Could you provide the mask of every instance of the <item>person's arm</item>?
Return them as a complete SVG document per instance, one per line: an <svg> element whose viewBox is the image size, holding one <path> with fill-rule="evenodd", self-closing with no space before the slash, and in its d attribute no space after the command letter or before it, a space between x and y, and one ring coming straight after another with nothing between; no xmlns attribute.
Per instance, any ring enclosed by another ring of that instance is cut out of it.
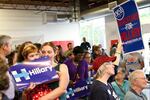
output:
<svg viewBox="0 0 150 100"><path fill-rule="evenodd" d="M58 73L59 75L59 86L51 92L40 98L39 100L53 100L60 97L61 95L65 93L69 82L69 78L68 69L66 65L65 64L61 64L60 67L60 72Z"/></svg>
<svg viewBox="0 0 150 100"><path fill-rule="evenodd" d="M120 61L122 49L122 44L123 43L119 42L117 47L116 50L115 55L113 55L117 57L115 61L113 63L118 66Z"/></svg>
<svg viewBox="0 0 150 100"><path fill-rule="evenodd" d="M29 93L30 95L30 91L36 87L36 84L32 82L31 82L29 86L29 87L26 88L22 93L22 100L27 100L28 98Z"/></svg>

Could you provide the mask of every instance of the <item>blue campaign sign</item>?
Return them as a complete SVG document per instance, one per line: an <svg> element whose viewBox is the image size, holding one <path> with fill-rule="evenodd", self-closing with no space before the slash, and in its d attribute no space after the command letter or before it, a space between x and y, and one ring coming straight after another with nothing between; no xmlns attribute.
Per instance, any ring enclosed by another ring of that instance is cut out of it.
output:
<svg viewBox="0 0 150 100"><path fill-rule="evenodd" d="M144 49L144 47L141 33L141 29L139 17L138 10L136 4L134 0L130 0L126 2L125 2L120 5L117 6L113 9L114 15L117 21L119 31L121 40L123 45L123 49L124 53L127 53L139 50Z"/></svg>
<svg viewBox="0 0 150 100"><path fill-rule="evenodd" d="M9 71L12 76L14 79L18 90L23 90L23 89L28 87L30 82L35 82L33 83L40 84L46 82L52 82L58 80L58 75L57 75L55 70L51 65L48 57L43 57L41 58L40 58L31 62L21 63L15 65L10 67Z"/></svg>
<svg viewBox="0 0 150 100"><path fill-rule="evenodd" d="M81 80L75 83L76 84L72 87L68 87L66 95L67 99L68 100L75 100L81 97L88 96L90 93L90 88L89 88L92 83L93 78L89 78L86 80Z"/></svg>

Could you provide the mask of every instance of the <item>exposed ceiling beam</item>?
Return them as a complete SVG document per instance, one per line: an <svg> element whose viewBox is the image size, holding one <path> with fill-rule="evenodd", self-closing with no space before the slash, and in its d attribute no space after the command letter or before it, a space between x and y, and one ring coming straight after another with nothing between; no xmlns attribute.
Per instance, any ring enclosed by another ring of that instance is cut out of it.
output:
<svg viewBox="0 0 150 100"><path fill-rule="evenodd" d="M39 6L37 5L48 6L54 6L65 7L69 7L70 5L70 1L72 0L0 0L0 4L11 4L26 5L35 5Z"/></svg>
<svg viewBox="0 0 150 100"><path fill-rule="evenodd" d="M81 16L80 15L81 19L89 19L94 18L100 16L98 17L103 16L105 16L109 14L112 14L112 12L109 7L108 4L105 4L91 9L87 9L87 10L81 12L80 14ZM142 0L138 2L137 3L139 8L145 7L146 6L150 6L150 0ZM117 0L120 2L118 3L117 1L117 4L119 4L123 2L123 1L127 1L125 0Z"/></svg>
<svg viewBox="0 0 150 100"><path fill-rule="evenodd" d="M4 9L17 10L30 10L45 11L60 12L66 12L70 13L74 11L72 11L73 5L72 0L0 0L0 9Z"/></svg>

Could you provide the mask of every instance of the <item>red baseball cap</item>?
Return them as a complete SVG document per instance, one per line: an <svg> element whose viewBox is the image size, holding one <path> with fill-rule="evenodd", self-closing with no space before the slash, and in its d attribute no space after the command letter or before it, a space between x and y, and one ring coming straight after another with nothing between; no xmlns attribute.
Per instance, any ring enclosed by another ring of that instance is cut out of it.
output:
<svg viewBox="0 0 150 100"><path fill-rule="evenodd" d="M93 62L93 68L96 72L100 66L106 62L112 62L116 60L116 57L115 56L111 57L107 56L103 55L105 56L100 56L96 58Z"/></svg>

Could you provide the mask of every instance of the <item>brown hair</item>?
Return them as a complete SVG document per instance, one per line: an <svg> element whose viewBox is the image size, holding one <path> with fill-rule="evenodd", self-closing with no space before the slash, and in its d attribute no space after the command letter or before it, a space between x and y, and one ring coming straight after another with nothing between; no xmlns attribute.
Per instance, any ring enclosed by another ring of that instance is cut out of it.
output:
<svg viewBox="0 0 150 100"><path fill-rule="evenodd" d="M19 48L17 58L17 62L21 62L24 61L24 56L23 58L22 52L25 46L29 44L32 44L32 42L28 41L29 42L25 42L19 46Z"/></svg>
<svg viewBox="0 0 150 100"><path fill-rule="evenodd" d="M45 46L49 46L53 48L54 52L56 52L56 46L51 42L46 42L42 45L41 49L42 48Z"/></svg>
<svg viewBox="0 0 150 100"><path fill-rule="evenodd" d="M0 90L4 90L8 89L9 85L9 77L7 76L8 66L6 63L6 61L0 58L0 70L1 68L0 73Z"/></svg>

